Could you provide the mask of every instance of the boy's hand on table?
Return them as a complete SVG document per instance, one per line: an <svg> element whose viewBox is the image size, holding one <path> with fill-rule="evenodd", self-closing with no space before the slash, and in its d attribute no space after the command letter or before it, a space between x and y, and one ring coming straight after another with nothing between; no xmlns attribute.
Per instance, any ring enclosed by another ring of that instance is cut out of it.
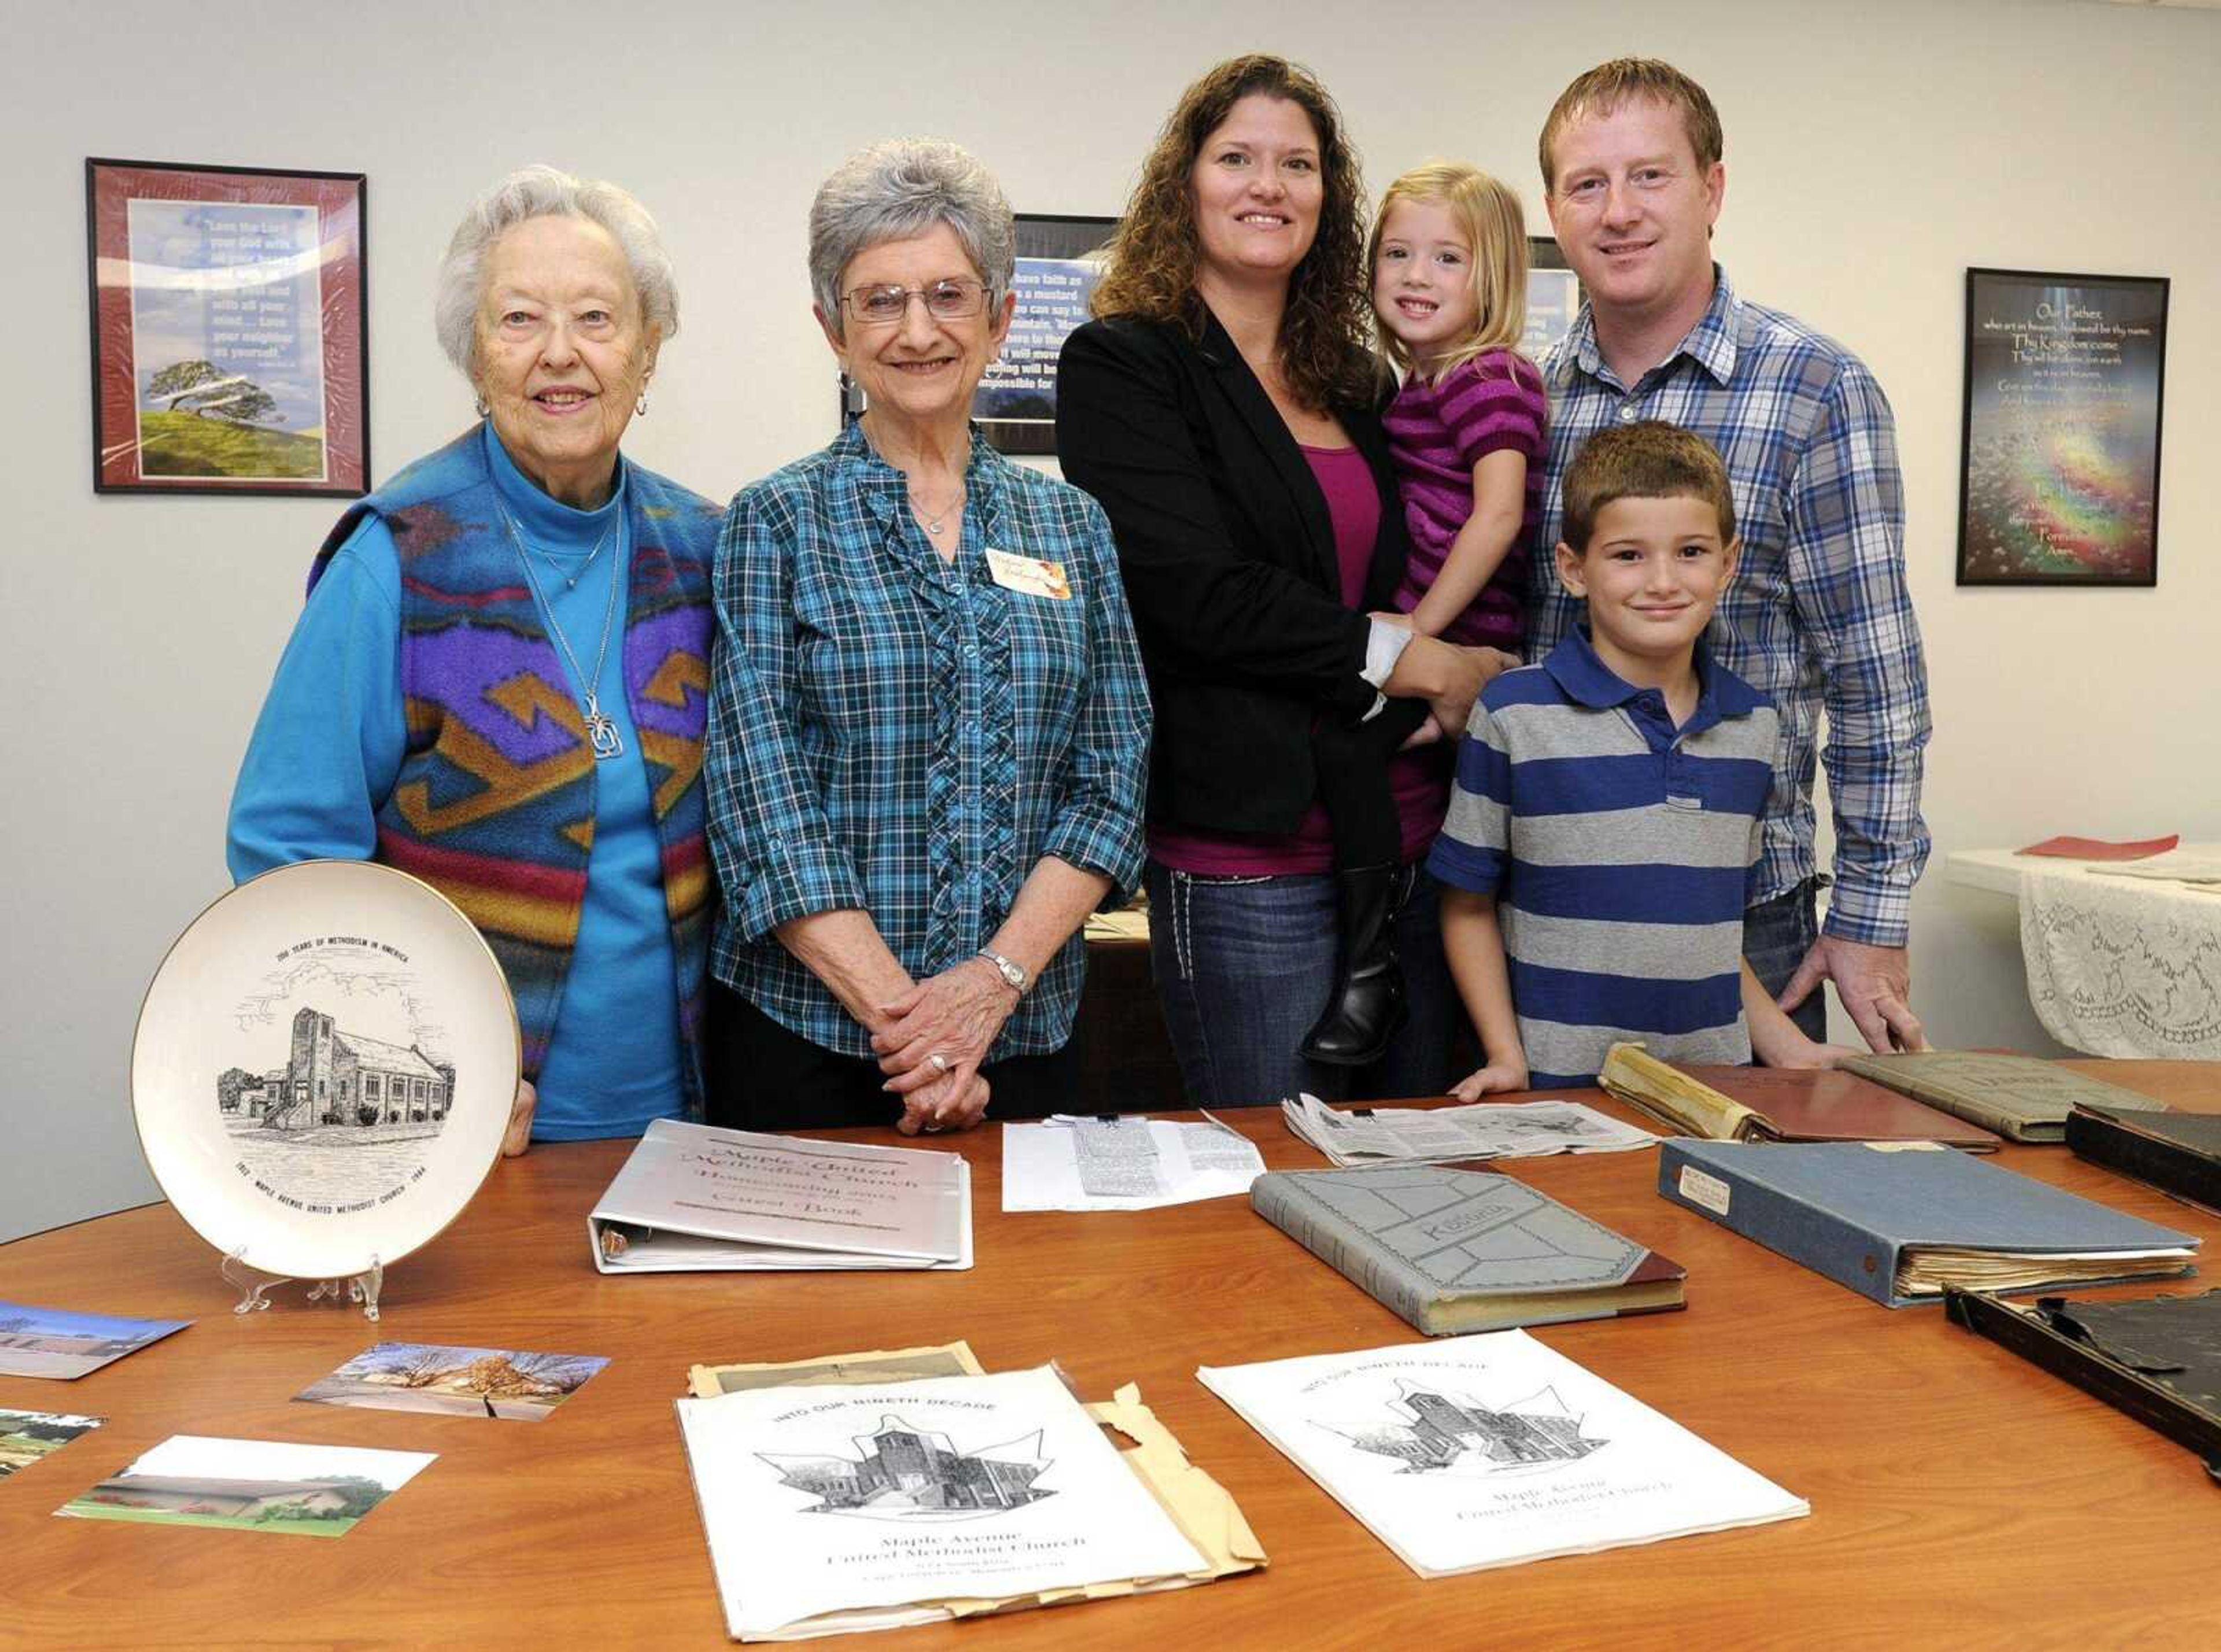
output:
<svg viewBox="0 0 2221 1652"><path fill-rule="evenodd" d="M1846 1060L1862 1053L1849 1047L1830 1043L1817 1042L1800 1036L1799 1043L1775 1051L1771 1056L1761 1054L1762 1065L1789 1070L1822 1070L1836 1068Z"/></svg>
<svg viewBox="0 0 2221 1652"><path fill-rule="evenodd" d="M1473 1102L1489 1093L1523 1091L1529 1087L1530 1071L1523 1061L1499 1061L1485 1065L1452 1086L1450 1094L1460 1100Z"/></svg>

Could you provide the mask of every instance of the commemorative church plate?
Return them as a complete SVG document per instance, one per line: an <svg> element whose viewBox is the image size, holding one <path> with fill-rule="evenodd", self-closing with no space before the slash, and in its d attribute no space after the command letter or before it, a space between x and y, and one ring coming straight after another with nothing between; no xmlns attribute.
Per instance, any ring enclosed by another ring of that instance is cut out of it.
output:
<svg viewBox="0 0 2221 1652"><path fill-rule="evenodd" d="M361 861L316 860L275 869L227 893L203 912L172 946L146 995L134 1042L130 1084L136 1129L151 1171L178 1213L216 1249L266 1273L328 1280L391 1265L434 1239L468 1204L496 1163L518 1084L522 1048L514 1007L500 967L471 922L431 886L394 869Z"/></svg>

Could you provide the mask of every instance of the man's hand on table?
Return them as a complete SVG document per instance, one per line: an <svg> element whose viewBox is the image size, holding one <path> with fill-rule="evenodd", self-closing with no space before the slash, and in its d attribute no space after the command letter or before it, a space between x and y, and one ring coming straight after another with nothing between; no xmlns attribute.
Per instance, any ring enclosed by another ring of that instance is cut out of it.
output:
<svg viewBox="0 0 2221 1652"><path fill-rule="evenodd" d="M1910 1009L1910 967L1907 949L1870 945L1824 934L1809 951L1777 1001L1784 1011L1792 1011L1825 981L1833 980L1837 997L1871 1049L1880 1054L1928 1048L1920 1021Z"/></svg>

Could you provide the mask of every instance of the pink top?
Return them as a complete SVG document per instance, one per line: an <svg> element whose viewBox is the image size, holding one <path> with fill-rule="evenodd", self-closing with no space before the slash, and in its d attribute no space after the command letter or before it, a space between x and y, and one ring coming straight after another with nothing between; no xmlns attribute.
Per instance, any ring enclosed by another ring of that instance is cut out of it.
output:
<svg viewBox="0 0 2221 1652"><path fill-rule="evenodd" d="M1263 876L1326 873L1333 867L1330 823L1323 805L1314 801L1293 835L1217 833L1152 827L1148 834L1149 855L1169 868L1202 876ZM1343 605L1361 609L1380 524L1381 501L1369 463L1355 447L1326 448L1305 446L1300 448L1324 497L1333 528ZM1397 757L1391 764L1391 782L1402 827L1402 854L1407 862L1423 856L1439 830L1448 806L1450 744L1445 743Z"/></svg>

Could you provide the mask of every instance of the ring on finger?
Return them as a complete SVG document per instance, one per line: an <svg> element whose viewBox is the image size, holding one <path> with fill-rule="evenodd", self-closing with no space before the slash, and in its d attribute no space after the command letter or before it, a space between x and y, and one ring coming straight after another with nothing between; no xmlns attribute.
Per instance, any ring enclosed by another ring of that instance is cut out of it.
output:
<svg viewBox="0 0 2221 1652"><path fill-rule="evenodd" d="M927 1062L939 1074L946 1075L950 1070L949 1063L944 1055L938 1052L929 1053L925 1059Z"/></svg>

